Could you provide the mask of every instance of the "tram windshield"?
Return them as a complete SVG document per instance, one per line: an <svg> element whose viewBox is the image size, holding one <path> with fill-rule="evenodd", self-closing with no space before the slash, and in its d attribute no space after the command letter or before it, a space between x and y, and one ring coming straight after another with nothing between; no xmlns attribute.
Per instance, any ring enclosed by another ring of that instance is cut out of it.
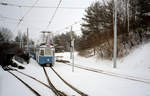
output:
<svg viewBox="0 0 150 96"><path fill-rule="evenodd" d="M48 56L53 56L53 50L52 52L51 48L45 48L45 55Z"/></svg>
<svg viewBox="0 0 150 96"><path fill-rule="evenodd" d="M40 50L40 55L43 56L44 56L44 50Z"/></svg>

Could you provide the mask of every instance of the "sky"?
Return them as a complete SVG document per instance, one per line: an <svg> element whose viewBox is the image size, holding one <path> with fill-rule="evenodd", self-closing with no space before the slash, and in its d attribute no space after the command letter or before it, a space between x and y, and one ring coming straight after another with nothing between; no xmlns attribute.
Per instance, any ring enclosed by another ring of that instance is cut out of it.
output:
<svg viewBox="0 0 150 96"><path fill-rule="evenodd" d="M18 31L25 32L26 32L27 28L29 28L29 38L31 38L34 40L39 40L41 35L41 31L49 31L53 32L54 36L56 34L64 33L70 30L72 28L69 26L73 24L72 29L74 32L75 30L77 34L81 34L80 25L83 22L82 19L85 14L85 9L91 4L95 1L98 1L96 0L62 0L62 1L52 21L50 25L48 27L49 22L51 19L55 11L56 7L60 1L61 0L38 0L38 1L35 5L36 6L53 7L55 8L39 8L35 7L31 9L31 7L18 7L12 6L6 5L8 6L0 5L0 27L6 27L10 29L13 33L14 37L17 35ZM33 6L33 5L37 0L4 0L0 0L0 3L5 3L18 5L25 6ZM24 17L21 23L17 26L18 22L19 24L19 18L20 20L23 16L25 16ZM10 17L8 18L1 18L3 17ZM13 18L13 20L11 19L9 18ZM29 12L27 11L30 10Z"/></svg>

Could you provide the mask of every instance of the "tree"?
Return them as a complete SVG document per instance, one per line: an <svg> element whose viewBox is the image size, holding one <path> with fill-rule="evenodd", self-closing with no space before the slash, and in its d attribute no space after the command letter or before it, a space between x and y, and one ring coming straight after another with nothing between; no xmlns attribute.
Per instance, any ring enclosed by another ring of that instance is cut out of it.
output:
<svg viewBox="0 0 150 96"><path fill-rule="evenodd" d="M139 24L139 27L145 28L150 27L150 0L137 0L137 16L139 20L138 19L139 23L138 21Z"/></svg>
<svg viewBox="0 0 150 96"><path fill-rule="evenodd" d="M8 41L12 40L12 36L13 36L12 32L7 28L1 27L0 30L0 36L1 38L2 36L1 41Z"/></svg>
<svg viewBox="0 0 150 96"><path fill-rule="evenodd" d="M21 47L22 45L23 48L27 47L27 38L28 38L26 34L27 33L23 33L23 35L20 30L15 38L15 40L18 44L22 44L21 43L23 44L19 46ZM34 47L33 44L34 46L34 41L31 39L29 39L29 44L30 46L28 47ZM33 48L29 48L33 50L35 49Z"/></svg>
<svg viewBox="0 0 150 96"><path fill-rule="evenodd" d="M21 31L18 31L18 33L16 37L15 36L15 41L19 43L21 40L22 36Z"/></svg>
<svg viewBox="0 0 150 96"><path fill-rule="evenodd" d="M54 43L56 46L55 47L57 52L66 51L70 51L70 48L71 44L70 46L71 42L71 32L68 32L64 34L65 33L63 33L59 35L56 35L54 38ZM77 45L77 46L74 47L77 48L78 47L78 37L75 33L74 31L73 34L74 32L73 36L75 39L75 45Z"/></svg>
<svg viewBox="0 0 150 96"><path fill-rule="evenodd" d="M95 52L95 48L107 41L108 43L109 41L109 39L112 38L113 31L112 27L113 29L113 5L112 1L110 2L108 2L104 4L100 3L102 2L96 1L98 2L95 2L85 10L86 13L84 17L83 16L84 23L82 24L82 28L81 28L83 35L81 40L80 41L80 45L79 43L80 47L79 48L84 50L87 49L89 49L93 48Z"/></svg>
<svg viewBox="0 0 150 96"><path fill-rule="evenodd" d="M83 51L89 51L93 50L94 53L95 51L97 55L101 55L99 56L111 59L112 58L113 50L113 4L113 0L111 0L106 2L103 0L105 2L103 3L97 1L90 5L85 11L86 13L84 17L83 16L84 23L81 24L81 29L83 34L78 43L79 47L78 46L78 51L82 52ZM118 44L117 49L118 53L117 56L120 57L127 55L134 46L138 45L145 40L148 40L145 35L147 29L150 29L150 0L119 0L118 4L117 15L117 42Z"/></svg>
<svg viewBox="0 0 150 96"><path fill-rule="evenodd" d="M0 33L0 41L4 41L4 38L1 32Z"/></svg>

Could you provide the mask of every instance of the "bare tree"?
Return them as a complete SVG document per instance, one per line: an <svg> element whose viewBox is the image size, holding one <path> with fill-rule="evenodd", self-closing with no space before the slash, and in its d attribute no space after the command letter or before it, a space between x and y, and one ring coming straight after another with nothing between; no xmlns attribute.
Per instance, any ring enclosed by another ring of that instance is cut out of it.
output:
<svg viewBox="0 0 150 96"><path fill-rule="evenodd" d="M12 40L12 36L13 36L12 32L7 28L1 27L0 30L0 34L2 38L0 39L4 41L8 41Z"/></svg>

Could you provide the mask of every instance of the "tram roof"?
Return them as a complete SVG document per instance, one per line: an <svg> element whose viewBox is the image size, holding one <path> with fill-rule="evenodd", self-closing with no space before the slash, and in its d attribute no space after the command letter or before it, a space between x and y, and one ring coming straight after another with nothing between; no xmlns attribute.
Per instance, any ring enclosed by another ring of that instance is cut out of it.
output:
<svg viewBox="0 0 150 96"><path fill-rule="evenodd" d="M45 48L50 47L48 48L53 48L55 46L49 45L42 45L38 47L41 48Z"/></svg>

